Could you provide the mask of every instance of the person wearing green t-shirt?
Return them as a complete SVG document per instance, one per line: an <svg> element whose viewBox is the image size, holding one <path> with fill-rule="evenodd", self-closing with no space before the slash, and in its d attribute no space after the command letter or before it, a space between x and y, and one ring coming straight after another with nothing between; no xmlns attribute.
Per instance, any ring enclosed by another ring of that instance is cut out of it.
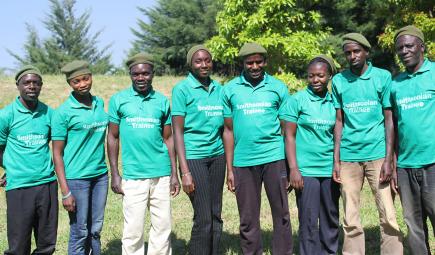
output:
<svg viewBox="0 0 435 255"><path fill-rule="evenodd" d="M288 91L285 84L265 72L267 50L257 43L246 43L241 48L238 54L243 66L243 72L224 86L223 95L224 130L223 135L224 147L227 165L227 185L229 190L235 193L240 217L240 238L242 253L247 254L262 254L263 250L261 237L260 220L261 191L263 181L272 213L273 223L272 254L292 254L292 236L287 194L288 182L287 169L285 160L284 141L281 131L282 112L288 97Z"/></svg>
<svg viewBox="0 0 435 255"><path fill-rule="evenodd" d="M333 177L335 181L341 184L341 195L343 199L344 215L343 229L344 233L343 254L365 254L365 240L359 212L361 190L366 177L373 192L379 214L381 233L381 254L403 254L402 235L397 223L392 191L389 186L392 175L393 152L392 143L394 135L391 106L389 99L391 76L388 71L375 67L367 60L371 46L363 35L356 33L350 33L343 36L342 50L350 67L333 77L332 82L333 102L336 109L336 120L334 132L334 168Z"/></svg>
<svg viewBox="0 0 435 255"><path fill-rule="evenodd" d="M25 66L16 73L15 79L19 95L14 102L0 110L0 167L4 168L6 174L7 236L9 248L4 253L5 255L16 254L31 254L31 239L33 229L36 247L32 254L54 254L57 236L58 206L57 184L50 152L49 143L51 139L51 125L52 109L38 100L43 83L40 71L35 66Z"/></svg>
<svg viewBox="0 0 435 255"><path fill-rule="evenodd" d="M397 163L398 187L402 205L404 218L408 229L408 237L409 249L413 255L424 255L431 254L430 250L427 218L431 220L432 228L435 229L435 144L434 140L435 134L435 63L424 57L425 48L424 35L420 29L412 25L403 27L397 31L394 38L396 53L406 70L395 77L392 84L391 97L398 132L397 151L398 158Z"/></svg>
<svg viewBox="0 0 435 255"><path fill-rule="evenodd" d="M194 210L193 223L189 248L189 254L219 254L219 245L223 224L221 215L223 187L225 175L225 161L223 145L221 136L223 127L223 108L221 100L222 87L219 83L211 79L210 75L213 67L211 52L202 45L196 45L187 52L187 64L190 68L190 72L187 78L181 81L172 90L172 124L174 132L174 141L180 167L183 190L188 194Z"/></svg>
<svg viewBox="0 0 435 255"><path fill-rule="evenodd" d="M295 189L298 209L299 225L299 251L300 255L321 254L336 254L338 250L339 220L339 210L338 206L340 193L338 184L332 180L333 160L333 133L335 121L335 111L330 94L327 87L336 69L332 58L325 55L320 55L313 58L308 65L307 71L309 84L307 89L300 91L288 99L283 119L285 120L285 142L287 158L290 169L290 185Z"/></svg>
<svg viewBox="0 0 435 255"><path fill-rule="evenodd" d="M62 195L62 205L69 214L70 224L70 233L68 247L68 254L101 254L101 248L100 235L103 225L108 186L108 179L104 145L108 116L104 109L104 103L102 99L89 93L92 87L92 74L86 61L75 60L65 65L61 70L66 76L66 80L73 91L65 102L55 110L52 121L53 158L55 169Z"/></svg>
<svg viewBox="0 0 435 255"><path fill-rule="evenodd" d="M127 60L132 86L112 96L109 103L109 123L107 139L108 153L111 171L111 187L113 192L123 195L123 206L124 222L122 242L122 254L126 255L133 254L144 254L145 250L143 237L144 233L145 213L149 207L151 222L151 228L149 233L148 254L171 254L171 244L170 240L171 224L170 196L175 197L179 192L179 185L172 134L169 102L167 98L152 88L153 70L154 65L147 53L138 53ZM118 166L119 145L120 141L122 152L122 181L119 173Z"/></svg>

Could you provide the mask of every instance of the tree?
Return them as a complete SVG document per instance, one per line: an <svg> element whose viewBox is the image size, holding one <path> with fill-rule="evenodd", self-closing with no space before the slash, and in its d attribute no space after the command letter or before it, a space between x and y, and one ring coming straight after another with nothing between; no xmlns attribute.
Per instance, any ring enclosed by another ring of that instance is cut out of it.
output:
<svg viewBox="0 0 435 255"><path fill-rule="evenodd" d="M316 11L305 11L297 0L241 0L237 1L225 0L223 10L218 13L217 20L218 34L209 40L207 44L217 59L223 63L235 66L237 62L237 53L241 46L246 42L256 41L265 47L268 51L268 71L273 74L277 74L291 86L290 91L299 88L303 84L295 78L301 78L305 72L306 65L313 56L320 53L332 54L332 48L323 42L330 35L329 30L321 27L321 15Z"/></svg>
<svg viewBox="0 0 435 255"><path fill-rule="evenodd" d="M137 8L149 19L148 23L141 19L138 19L138 29L131 29L136 38L130 51L129 55L142 51L152 54L156 63L158 73L180 73L184 71L187 51L195 44L203 43L215 34L215 21L216 13L219 7L219 2L214 0L158 0L154 8Z"/></svg>
<svg viewBox="0 0 435 255"><path fill-rule="evenodd" d="M66 63L75 59L87 60L91 65L91 70L95 73L106 73L110 71L112 67L110 63L110 56L107 52L111 45L105 47L101 50L97 49L98 38L102 32L101 30L91 36L90 31L91 24L89 23L90 11L86 11L77 18L74 11L75 0L50 0L51 4L50 11L44 24L47 30L51 32L51 36L41 41L35 28L27 24L28 35L26 43L24 45L25 55L22 57L10 51L9 52L21 65L32 64L36 66L44 73L59 73L60 68Z"/></svg>

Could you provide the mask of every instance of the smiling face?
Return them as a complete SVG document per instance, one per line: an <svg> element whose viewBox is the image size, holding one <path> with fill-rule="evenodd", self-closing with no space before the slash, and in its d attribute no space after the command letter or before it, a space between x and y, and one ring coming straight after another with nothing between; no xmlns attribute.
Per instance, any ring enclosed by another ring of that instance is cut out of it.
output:
<svg viewBox="0 0 435 255"><path fill-rule="evenodd" d="M191 71L194 76L199 80L204 80L208 79L211 73L213 67L212 58L210 54L207 51L203 50L199 50L193 54L191 62Z"/></svg>
<svg viewBox="0 0 435 255"><path fill-rule="evenodd" d="M265 71L264 69L267 65L267 63L264 55L260 54L253 54L248 56L243 59L243 66L245 77L248 81L252 82L257 83L263 80L263 78Z"/></svg>
<svg viewBox="0 0 435 255"><path fill-rule="evenodd" d="M88 95L90 92L92 85L92 75L90 74L85 74L73 78L68 81L69 84L75 93L79 95Z"/></svg>
<svg viewBox="0 0 435 255"><path fill-rule="evenodd" d="M343 46L343 51L350 68L356 70L360 70L365 66L368 55L368 52L364 47L357 43L348 43Z"/></svg>
<svg viewBox="0 0 435 255"><path fill-rule="evenodd" d="M26 74L17 81L17 87L21 98L25 101L33 102L37 101L43 84L42 80L40 76L36 74Z"/></svg>
<svg viewBox="0 0 435 255"><path fill-rule="evenodd" d="M314 62L308 66L308 78L309 86L314 93L319 94L325 92L327 89L328 83L330 79L330 74L328 70L328 66L326 63L320 62Z"/></svg>
<svg viewBox="0 0 435 255"><path fill-rule="evenodd" d="M138 93L143 94L147 93L151 87L152 83L153 75L153 69L152 65L148 64L141 64L143 63L132 66L130 69L130 77L132 81L134 89L138 92Z"/></svg>
<svg viewBox="0 0 435 255"><path fill-rule="evenodd" d="M408 71L413 72L417 71L419 67L420 67L424 60L424 53L425 47L422 41L418 38L414 36L408 35L403 35L398 37L395 44L395 49L398 56L400 60L405 66Z"/></svg>

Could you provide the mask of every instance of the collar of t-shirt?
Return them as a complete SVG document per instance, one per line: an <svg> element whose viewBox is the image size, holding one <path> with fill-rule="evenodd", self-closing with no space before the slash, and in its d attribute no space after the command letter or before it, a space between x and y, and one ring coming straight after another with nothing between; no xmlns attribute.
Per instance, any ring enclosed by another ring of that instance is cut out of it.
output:
<svg viewBox="0 0 435 255"><path fill-rule="evenodd" d="M71 93L69 97L71 107L77 109L83 108L90 109L94 109L96 105L97 101L95 97L91 95L92 101L92 105L90 106L85 105L77 101L77 100L73 95L73 93Z"/></svg>
<svg viewBox="0 0 435 255"><path fill-rule="evenodd" d="M315 101L322 101L322 103L325 102L332 101L332 98L330 93L328 92L326 92L325 96L321 97L316 94L308 87L306 89L308 96L309 100L314 102Z"/></svg>
<svg viewBox="0 0 435 255"><path fill-rule="evenodd" d="M244 70L240 75L239 81L238 83L242 85L246 85L252 87L254 90L266 86L264 85L268 84L269 79L269 75L265 72L263 78L263 79L258 85L254 87L249 81L247 81L244 75Z"/></svg>
<svg viewBox="0 0 435 255"><path fill-rule="evenodd" d="M410 73L406 71L405 74L406 72L406 77L409 78L415 77L417 75L421 73L423 73L430 70L430 61L426 58L425 58L423 63L421 67L415 72L414 73Z"/></svg>
<svg viewBox="0 0 435 255"><path fill-rule="evenodd" d="M35 110L33 111L32 111L24 106L20 100L20 96L18 96L15 101L16 108L19 112L24 113L28 113L34 115L35 115L42 111L42 104L38 99L38 102Z"/></svg>
<svg viewBox="0 0 435 255"><path fill-rule="evenodd" d="M368 66L365 72L360 76L353 74L350 69L346 69L343 73L343 76L350 82L352 82L358 79L366 80L370 79L372 74L372 70L373 66L372 66L371 62L368 61L367 64Z"/></svg>
<svg viewBox="0 0 435 255"><path fill-rule="evenodd" d="M133 96L137 96L141 97L145 100L146 99L150 99L154 98L155 92L151 86L151 88L149 93L145 96L144 95L139 93L134 89L133 84L130 88L130 95Z"/></svg>
<svg viewBox="0 0 435 255"><path fill-rule="evenodd" d="M188 84L193 88L201 88L205 90L205 88L195 77L190 71L187 78L188 80ZM216 85L214 80L210 78L210 84L208 90L209 94L210 93L214 90Z"/></svg>

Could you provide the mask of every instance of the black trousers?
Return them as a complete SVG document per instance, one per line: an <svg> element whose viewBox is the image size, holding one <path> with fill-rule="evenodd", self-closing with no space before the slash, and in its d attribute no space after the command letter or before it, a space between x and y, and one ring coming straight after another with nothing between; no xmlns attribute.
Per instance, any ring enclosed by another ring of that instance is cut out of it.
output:
<svg viewBox="0 0 435 255"><path fill-rule="evenodd" d="M193 194L189 196L194 210L193 227L192 227L189 253L195 255L215 255L219 254L219 245L223 226L223 222L221 217L223 188L225 176L225 159L224 155L214 157L194 160L187 160L188 165L192 175L195 186L195 190Z"/></svg>
<svg viewBox="0 0 435 255"><path fill-rule="evenodd" d="M54 254L57 236L58 216L58 204L57 181L48 183L32 187L14 189L6 192L7 212L7 233L9 249L4 252L5 255L27 255L31 253L31 240L32 228L34 233L36 248L31 254Z"/></svg>
<svg viewBox="0 0 435 255"><path fill-rule="evenodd" d="M315 255L336 254L338 250L339 224L339 204L340 190L339 185L330 178L314 177L307 177L303 176L304 186L303 190L296 192L296 199L298 208L299 222L299 253L302 255Z"/></svg>
<svg viewBox="0 0 435 255"><path fill-rule="evenodd" d="M284 160L281 160L273 162L249 167L234 167L234 173L236 193L236 197L240 218L240 234L241 248L244 255L259 255L263 254L260 224L260 212L262 183L264 182L265 189L271 209L273 221L272 250L272 254L276 254L283 255L292 254L292 237L290 217L289 212L287 191L286 187L287 181L287 168Z"/></svg>

